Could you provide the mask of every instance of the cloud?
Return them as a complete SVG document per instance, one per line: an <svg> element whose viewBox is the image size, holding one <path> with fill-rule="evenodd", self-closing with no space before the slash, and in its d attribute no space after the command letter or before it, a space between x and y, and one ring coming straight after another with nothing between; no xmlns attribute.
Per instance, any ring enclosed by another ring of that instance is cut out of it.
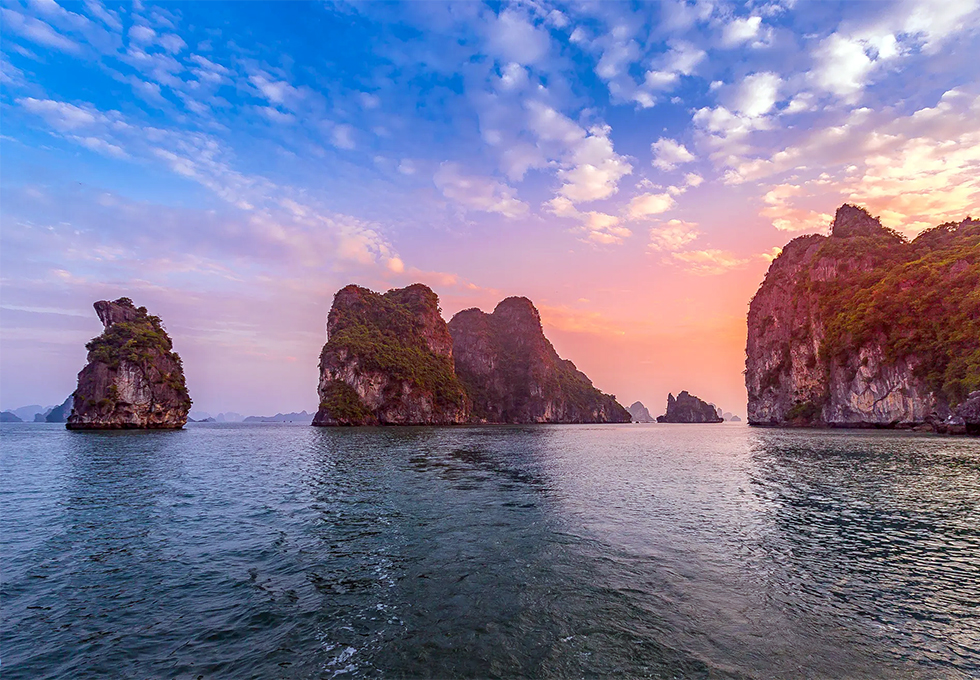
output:
<svg viewBox="0 0 980 680"><path fill-rule="evenodd" d="M0 12L5 28L38 44L74 54L81 51L81 46L77 43L56 31L48 24L35 18L26 16L13 10L4 8Z"/></svg>
<svg viewBox="0 0 980 680"><path fill-rule="evenodd" d="M813 55L815 64L810 74L811 79L817 87L842 97L849 97L855 95L863 90L874 67L874 63L866 52L866 48L857 40L834 33L821 41Z"/></svg>
<svg viewBox="0 0 980 680"><path fill-rule="evenodd" d="M668 193L664 193L656 194L648 193L636 196L631 201L627 209L627 213L631 219L639 219L666 212L673 208L675 204L674 198Z"/></svg>
<svg viewBox="0 0 980 680"><path fill-rule="evenodd" d="M690 153L684 145L672 139L666 138L661 138L651 144L651 150L654 156L653 165L663 170L668 171L674 169L677 165L695 161L694 155Z"/></svg>
<svg viewBox="0 0 980 680"><path fill-rule="evenodd" d="M433 177L433 181L446 198L450 199L467 209L500 214L509 218L516 218L526 215L529 209L527 204L516 198L514 189L490 178L465 174L461 166L457 163L447 161L442 163Z"/></svg>
<svg viewBox="0 0 980 680"><path fill-rule="evenodd" d="M763 201L767 207L760 211L761 215L771 219L773 227L780 231L793 232L825 232L833 220L832 216L826 213L821 213L792 205L792 199L803 196L805 192L801 186L790 184L781 184L773 187L763 196Z"/></svg>
<svg viewBox="0 0 980 680"><path fill-rule="evenodd" d="M769 72L753 73L746 77L739 86L734 98L734 106L735 110L749 117L759 117L769 112L778 100L778 93L782 80L777 74Z"/></svg>
<svg viewBox="0 0 980 680"><path fill-rule="evenodd" d="M571 218L580 222L581 226L578 230L587 234L587 240L596 243L614 245L621 244L624 239L632 235L632 231L621 224L621 219L615 216L596 211L580 212L569 199L563 196L558 196L544 205L547 211L559 217Z"/></svg>
<svg viewBox="0 0 980 680"><path fill-rule="evenodd" d="M726 24L723 30L721 44L725 47L734 47L754 39L759 34L762 21L760 16L751 16L746 18L736 18Z"/></svg>
<svg viewBox="0 0 980 680"><path fill-rule="evenodd" d="M534 64L543 59L549 50L550 40L547 32L534 26L522 12L509 9L505 9L499 14L490 19L488 29L488 47L491 52L505 62L514 62L525 65Z"/></svg>
<svg viewBox="0 0 980 680"><path fill-rule="evenodd" d="M338 148L348 150L355 148L355 143L353 138L354 128L348 124L335 125L331 132L331 143Z"/></svg>
<svg viewBox="0 0 980 680"><path fill-rule="evenodd" d="M527 103L530 119L530 127L544 143L558 144L559 148L560 164L558 175L564 182L558 193L574 203L585 202L607 198L617 192L619 179L632 172L632 166L625 157L615 153L610 137L611 127L604 125L595 125L586 130L573 121L549 106L533 100Z"/></svg>
<svg viewBox="0 0 980 680"><path fill-rule="evenodd" d="M651 228L649 232L650 241L649 248L655 251L679 251L699 237L700 233L697 224L674 219L669 221L664 225Z"/></svg>
<svg viewBox="0 0 980 680"><path fill-rule="evenodd" d="M693 274L701 276L710 276L723 274L731 270L743 266L750 261L746 258L740 257L729 251L714 249L679 252L671 253L671 257L676 261L684 265L685 270Z"/></svg>
<svg viewBox="0 0 980 680"><path fill-rule="evenodd" d="M74 130L90 126L102 121L103 117L96 111L90 108L86 109L67 103L50 100L41 100L30 97L15 100L17 103L30 112L40 116L51 126L60 131Z"/></svg>
<svg viewBox="0 0 980 680"><path fill-rule="evenodd" d="M128 33L130 40L142 45L148 45L153 43L156 37L156 32L150 27L143 25L135 25L130 28Z"/></svg>

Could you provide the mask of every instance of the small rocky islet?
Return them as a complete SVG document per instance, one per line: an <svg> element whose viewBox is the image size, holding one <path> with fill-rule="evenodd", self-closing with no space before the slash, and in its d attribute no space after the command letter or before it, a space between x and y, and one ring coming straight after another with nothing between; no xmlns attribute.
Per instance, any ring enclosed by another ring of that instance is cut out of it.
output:
<svg viewBox="0 0 980 680"><path fill-rule="evenodd" d="M66 428L77 430L110 429L178 429L184 427L191 404L179 355L173 351L172 342L159 317L149 314L145 307L136 307L129 298L124 297L113 301L98 301L93 305L105 328L104 332L85 345L88 351L87 364L78 375L78 386L72 397L71 415L67 419Z"/></svg>
<svg viewBox="0 0 980 680"><path fill-rule="evenodd" d="M421 283L381 294L350 284L337 293L328 317L328 340L320 354L320 407L312 423L319 426L389 424L412 425L442 425L472 423L581 423L630 422L631 414L610 396L601 392L570 361L560 358L543 333L538 312L528 298L514 297L503 300L490 315L474 308L458 312L448 324L442 318L436 293Z"/></svg>
<svg viewBox="0 0 980 680"><path fill-rule="evenodd" d="M862 207L846 204L837 209L830 236L810 235L794 238L774 261L749 307L745 378L748 396L748 421L753 426L784 426L907 428L953 433L980 432L980 221L970 218L928 229L910 242L883 226Z"/></svg>
<svg viewBox="0 0 980 680"><path fill-rule="evenodd" d="M686 390L680 392L676 398L670 392L668 396L665 414L657 417L656 422L661 423L719 423L724 422L724 418L720 415L716 407L690 394Z"/></svg>

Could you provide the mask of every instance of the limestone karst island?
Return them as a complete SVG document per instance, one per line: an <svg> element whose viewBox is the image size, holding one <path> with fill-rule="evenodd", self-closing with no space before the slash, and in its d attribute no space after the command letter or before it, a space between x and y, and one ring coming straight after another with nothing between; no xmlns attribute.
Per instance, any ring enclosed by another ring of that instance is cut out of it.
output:
<svg viewBox="0 0 980 680"><path fill-rule="evenodd" d="M914 428L953 433L980 433L980 236L980 221L970 219L946 223L926 230L910 242L885 227L862 207L846 204L837 209L830 236L808 235L792 240L774 262L749 307L745 370L750 425Z"/></svg>

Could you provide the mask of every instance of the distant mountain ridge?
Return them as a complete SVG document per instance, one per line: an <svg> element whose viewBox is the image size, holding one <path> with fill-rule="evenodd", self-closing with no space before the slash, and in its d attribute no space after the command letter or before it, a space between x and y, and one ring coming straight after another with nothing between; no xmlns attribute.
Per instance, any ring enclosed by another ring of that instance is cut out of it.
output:
<svg viewBox="0 0 980 680"><path fill-rule="evenodd" d="M249 416L244 418L242 422L247 423L265 423L288 422L304 422L308 423L312 420L313 415L304 410L300 412L282 413L278 413L273 416Z"/></svg>

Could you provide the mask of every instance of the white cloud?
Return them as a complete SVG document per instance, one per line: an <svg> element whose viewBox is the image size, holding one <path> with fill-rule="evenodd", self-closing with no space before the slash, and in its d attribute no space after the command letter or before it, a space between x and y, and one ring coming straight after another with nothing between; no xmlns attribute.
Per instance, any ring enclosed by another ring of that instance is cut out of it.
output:
<svg viewBox="0 0 980 680"><path fill-rule="evenodd" d="M81 48L77 43L56 31L48 24L35 18L25 16L13 10L4 8L0 12L5 28L38 44L71 53L79 53Z"/></svg>
<svg viewBox="0 0 980 680"><path fill-rule="evenodd" d="M825 231L834 218L826 213L818 213L812 210L796 207L792 203L793 198L801 197L805 192L801 186L786 183L774 186L764 195L762 200L768 206L759 213L771 219L773 225L777 230L791 232L816 231L821 232Z"/></svg>
<svg viewBox="0 0 980 680"><path fill-rule="evenodd" d="M334 126L331 132L331 143L338 148L347 150L355 148L355 143L353 137L354 129L351 125L343 124Z"/></svg>
<svg viewBox="0 0 980 680"><path fill-rule="evenodd" d="M704 181L702 176L696 173L687 173L684 178L686 186L691 187L697 187L701 185Z"/></svg>
<svg viewBox="0 0 980 680"><path fill-rule="evenodd" d="M733 269L738 268L748 263L749 259L740 257L733 253L717 249L708 249L695 251L675 252L671 254L672 258L683 265L687 272L701 276L709 276L723 274Z"/></svg>
<svg viewBox="0 0 980 680"><path fill-rule="evenodd" d="M654 157L653 165L663 170L668 171L674 169L677 165L695 161L694 155L690 153L684 145L672 139L666 138L660 138L650 146Z"/></svg>
<svg viewBox="0 0 980 680"><path fill-rule="evenodd" d="M778 100L778 93L782 80L777 74L768 72L750 74L742 81L734 97L734 108L739 112L750 117L759 117L769 112Z"/></svg>
<svg viewBox="0 0 980 680"><path fill-rule="evenodd" d="M156 37L156 32L150 27L142 25L133 25L130 29L128 33L130 40L142 45L147 45L152 43Z"/></svg>
<svg viewBox="0 0 980 680"><path fill-rule="evenodd" d="M435 184L445 196L467 209L497 213L509 218L518 218L528 213L528 205L516 198L514 189L491 178L470 175L466 175L459 164L447 161L442 163L433 178Z"/></svg>
<svg viewBox="0 0 980 680"><path fill-rule="evenodd" d="M726 24L723 30L721 44L726 47L734 47L754 39L760 34L761 21L761 17L757 16L752 16L745 18L737 18Z"/></svg>
<svg viewBox="0 0 980 680"><path fill-rule="evenodd" d="M558 193L576 203L606 198L618 192L618 180L632 172L632 166L625 157L616 153L610 138L611 127L602 125L593 125L588 131L554 109L539 102L531 101L526 104L530 114L530 127L543 143L555 143L559 144L560 168L557 175L565 182Z"/></svg>
<svg viewBox="0 0 980 680"><path fill-rule="evenodd" d="M863 90L874 67L874 63L869 57L863 44L859 41L834 33L821 41L814 53L815 65L810 75L816 86L841 97L852 97Z"/></svg>
<svg viewBox="0 0 980 680"><path fill-rule="evenodd" d="M675 199L668 193L664 193L656 194L649 193L636 196L631 201L627 209L628 214L631 219L638 219L666 212L675 207Z"/></svg>
<svg viewBox="0 0 980 680"><path fill-rule="evenodd" d="M498 15L492 18L489 23L488 47L492 53L503 61L527 65L538 63L549 51L550 39L547 32L534 26L522 12L506 8Z"/></svg>
<svg viewBox="0 0 980 680"><path fill-rule="evenodd" d="M86 109L67 103L50 100L41 100L29 97L16 100L18 104L30 112L40 116L50 125L60 131L74 130L80 128L90 126L105 119L95 109Z"/></svg>
<svg viewBox="0 0 980 680"><path fill-rule="evenodd" d="M697 224L674 219L661 226L651 228L649 232L650 241L649 246L650 250L672 252L679 251L699 237L700 233Z"/></svg>
<svg viewBox="0 0 980 680"><path fill-rule="evenodd" d="M161 46L170 53L175 54L181 51L188 45L176 34L169 33L161 36L158 41Z"/></svg>
<svg viewBox="0 0 980 680"><path fill-rule="evenodd" d="M580 212L569 199L563 196L558 196L545 204L545 210L559 217L575 219L581 223L580 231L586 233L586 240L597 243L609 245L619 245L632 234L631 230L621 224L621 219L615 216L595 211Z"/></svg>

